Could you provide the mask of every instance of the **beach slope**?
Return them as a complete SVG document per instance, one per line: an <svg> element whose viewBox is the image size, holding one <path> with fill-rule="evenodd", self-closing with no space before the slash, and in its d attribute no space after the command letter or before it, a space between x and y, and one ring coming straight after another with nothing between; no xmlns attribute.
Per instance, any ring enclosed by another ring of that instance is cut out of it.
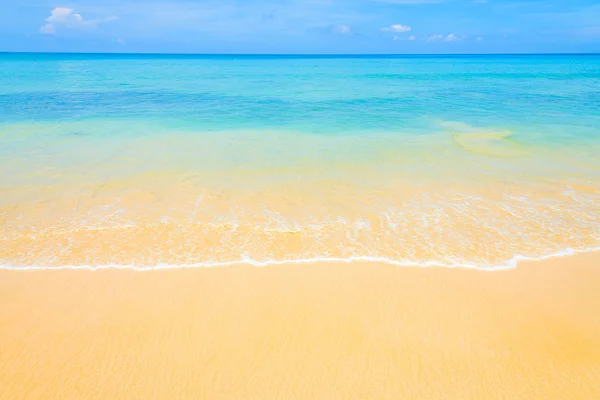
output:
<svg viewBox="0 0 600 400"><path fill-rule="evenodd" d="M600 371L600 254L589 253L537 262L523 262L515 269L491 272L461 269L395 267L376 263L321 263L260 268L247 266L140 272L129 270L0 271L0 399L353 399L597 399Z"/></svg>

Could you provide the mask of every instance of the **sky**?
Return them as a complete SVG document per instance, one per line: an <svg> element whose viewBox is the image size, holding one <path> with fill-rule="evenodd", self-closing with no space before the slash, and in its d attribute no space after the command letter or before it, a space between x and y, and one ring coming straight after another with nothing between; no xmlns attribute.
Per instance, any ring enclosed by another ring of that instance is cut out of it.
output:
<svg viewBox="0 0 600 400"><path fill-rule="evenodd" d="M215 53L258 54L372 54L509 53L600 52L600 0L171 0L0 0L0 51L92 52Z"/></svg>

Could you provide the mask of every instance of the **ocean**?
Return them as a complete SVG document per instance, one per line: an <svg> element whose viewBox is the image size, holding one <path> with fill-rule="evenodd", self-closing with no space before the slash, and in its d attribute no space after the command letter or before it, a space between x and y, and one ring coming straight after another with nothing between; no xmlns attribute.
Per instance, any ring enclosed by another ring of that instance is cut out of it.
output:
<svg viewBox="0 0 600 400"><path fill-rule="evenodd" d="M378 260L400 265L466 267L489 269L512 267L519 258L539 258L600 248L600 55L334 56L172 55L40 54L0 54L0 264L5 268L168 268L248 263L263 265L320 260Z"/></svg>

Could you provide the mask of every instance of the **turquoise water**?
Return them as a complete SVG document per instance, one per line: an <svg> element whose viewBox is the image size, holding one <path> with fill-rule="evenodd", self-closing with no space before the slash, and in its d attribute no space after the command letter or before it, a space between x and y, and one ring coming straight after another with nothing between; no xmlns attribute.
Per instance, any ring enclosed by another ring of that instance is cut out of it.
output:
<svg viewBox="0 0 600 400"><path fill-rule="evenodd" d="M157 248L140 262L127 251L101 258L92 233L85 243L90 249L83 258L64 256L71 264L132 264L229 262L248 257L261 262L334 257L372 257L416 263L499 265L519 255L540 257L571 249L582 250L600 245L600 185L600 55L395 56L255 56L0 54L0 191L4 194L0 204L7 250L0 257L0 263L12 265L63 265L51 252L56 249L40 239L29 244L30 253L16 252L21 236L32 229L48 232L102 223L102 229L167 221L171 229L189 228L187 236L173 236L172 240L202 241L206 234L233 241L229 253L190 248L182 252ZM205 231L216 219L263 232L277 225L278 232L302 232L306 236L300 251L278 235L260 239L287 249L281 254L271 249L252 250L246 238ZM134 193L168 191L178 195L155 200L143 206L108 206ZM430 250L422 256L411 236L431 241L432 225L421 222L434 215L443 222ZM190 217L192 200L202 196L215 196L202 218ZM349 224L325 232L323 227L342 220ZM143 246L164 240L147 233ZM479 223L464 227L461 212ZM402 234L395 230L400 220L407 225ZM175 216L174 210L185 210L185 220ZM392 220L383 228L373 220ZM93 202L100 196L108 200L100 206ZM349 243L345 238L362 229Z"/></svg>
<svg viewBox="0 0 600 400"><path fill-rule="evenodd" d="M144 56L0 54L0 74L3 78L0 101L2 120L6 123L38 121L48 122L121 119L176 128L212 130L259 129L290 130L318 134L344 134L371 131L409 131L414 134L429 134L436 120L456 121L475 126L500 126L519 130L525 140L597 140L600 123L600 56L500 56L357 58L325 58L238 56Z"/></svg>

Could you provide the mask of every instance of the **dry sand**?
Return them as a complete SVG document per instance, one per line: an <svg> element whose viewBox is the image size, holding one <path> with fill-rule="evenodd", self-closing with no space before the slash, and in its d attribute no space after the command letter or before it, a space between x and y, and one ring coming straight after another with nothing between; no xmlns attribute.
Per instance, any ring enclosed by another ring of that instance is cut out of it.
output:
<svg viewBox="0 0 600 400"><path fill-rule="evenodd" d="M401 268L373 263L290 265L264 268L240 267L141 272L122 270L82 271L0 271L0 399L352 399L600 399L600 253L589 253L570 257L520 264L517 269L493 272L435 268Z"/></svg>

